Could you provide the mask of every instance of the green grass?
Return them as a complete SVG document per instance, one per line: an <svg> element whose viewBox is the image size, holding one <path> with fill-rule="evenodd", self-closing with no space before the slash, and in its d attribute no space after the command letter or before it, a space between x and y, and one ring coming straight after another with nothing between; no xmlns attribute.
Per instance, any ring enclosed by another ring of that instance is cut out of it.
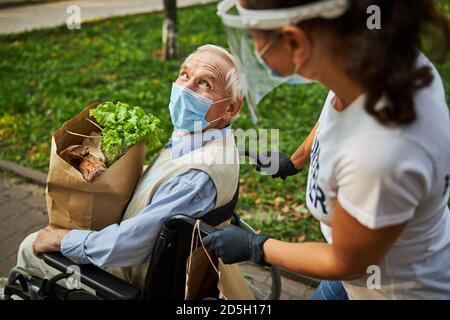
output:
<svg viewBox="0 0 450 320"><path fill-rule="evenodd" d="M0 158L11 160L43 171L47 171L50 146L50 134L92 101L120 100L131 105L138 105L162 119L164 131L163 141L167 139L172 131L167 107L171 84L175 79L182 59L165 63L160 61L162 14L156 13L119 18L83 25L81 30L71 31L64 27L53 29L0 37ZM241 186L239 211L246 220L259 230L270 233L281 239L298 241L322 239L317 221L312 218L303 204L305 200L306 170L297 176L284 181L257 174L252 165L244 164L241 168ZM263 101L258 110L260 122L255 127L251 122L248 109L244 109L241 116L235 123L234 128L280 128L281 152L291 154L306 136L318 118L326 93L325 88L318 85L299 86L286 86L278 88ZM215 7L210 5L179 10L179 47L183 58L201 44L210 43L226 46L226 39L220 22L215 16ZM450 81L450 61L439 69L446 84ZM447 85L447 98L450 93Z"/></svg>

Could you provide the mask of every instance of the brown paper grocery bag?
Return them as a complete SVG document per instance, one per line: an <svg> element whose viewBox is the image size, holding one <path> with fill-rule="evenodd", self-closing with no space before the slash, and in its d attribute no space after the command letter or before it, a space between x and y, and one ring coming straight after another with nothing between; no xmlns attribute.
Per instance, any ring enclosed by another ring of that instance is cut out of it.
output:
<svg viewBox="0 0 450 320"><path fill-rule="evenodd" d="M65 130L86 135L93 131L98 131L96 126L83 118L87 118L95 122L89 115L89 110L96 107L99 103L94 103L85 108L80 114L68 121L59 129L53 133L46 191L46 200L50 224L69 229L77 229L100 230L109 225L120 222L124 211L133 193L137 183L141 176L146 152L146 147L144 143L138 143L91 183L86 182L81 173L62 158L59 153L70 145L81 144L83 138L69 134Z"/></svg>
<svg viewBox="0 0 450 320"><path fill-rule="evenodd" d="M200 233L199 224L200 220L198 220L193 230L191 242L191 253L187 261L185 295L185 300L201 299L212 297L229 300L254 300L255 298L250 289L238 265L237 264L227 265L214 255L209 253L203 245ZM197 246L200 239L201 246Z"/></svg>

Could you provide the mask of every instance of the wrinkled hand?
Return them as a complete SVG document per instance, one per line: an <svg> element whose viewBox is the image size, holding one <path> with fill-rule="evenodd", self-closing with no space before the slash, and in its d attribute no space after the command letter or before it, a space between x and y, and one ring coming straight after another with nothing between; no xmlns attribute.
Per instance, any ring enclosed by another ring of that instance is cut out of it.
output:
<svg viewBox="0 0 450 320"><path fill-rule="evenodd" d="M265 172L272 175L273 178L280 178L284 180L289 176L293 176L303 169L296 169L290 158L280 153L276 152L268 152L262 153L258 156L257 165L257 171Z"/></svg>
<svg viewBox="0 0 450 320"><path fill-rule="evenodd" d="M264 260L263 247L264 242L269 238L267 235L259 235L236 226L230 225L203 238L203 242L209 251L214 252L217 257L220 257L225 264L231 264L244 261L251 261L257 264L264 265L266 264Z"/></svg>
<svg viewBox="0 0 450 320"><path fill-rule="evenodd" d="M70 230L64 229L58 227L52 226L47 226L39 231L33 244L33 254L39 258L42 258L42 254L48 252L57 252L61 250L61 242L64 237Z"/></svg>

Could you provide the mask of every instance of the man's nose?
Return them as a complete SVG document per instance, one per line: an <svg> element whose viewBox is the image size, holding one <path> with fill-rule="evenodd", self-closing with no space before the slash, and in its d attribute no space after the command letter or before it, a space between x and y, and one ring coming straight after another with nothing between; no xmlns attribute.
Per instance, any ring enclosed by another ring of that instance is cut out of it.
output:
<svg viewBox="0 0 450 320"><path fill-rule="evenodd" d="M197 88L196 88L194 79L189 79L189 80L183 83L183 87L184 86L189 89L195 92L196 92Z"/></svg>

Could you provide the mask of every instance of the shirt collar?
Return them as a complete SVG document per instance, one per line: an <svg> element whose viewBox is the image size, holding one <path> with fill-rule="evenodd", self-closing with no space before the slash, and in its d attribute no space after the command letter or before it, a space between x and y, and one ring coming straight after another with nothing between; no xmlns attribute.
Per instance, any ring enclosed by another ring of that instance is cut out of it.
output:
<svg viewBox="0 0 450 320"><path fill-rule="evenodd" d="M219 129L213 129L207 130L203 132L193 133L182 133L178 131L174 131L171 137L167 143L164 148L167 149L172 149L172 159L176 159L183 156L188 153L205 145L209 142L219 140L223 140L232 133L231 125L227 125L229 126Z"/></svg>

